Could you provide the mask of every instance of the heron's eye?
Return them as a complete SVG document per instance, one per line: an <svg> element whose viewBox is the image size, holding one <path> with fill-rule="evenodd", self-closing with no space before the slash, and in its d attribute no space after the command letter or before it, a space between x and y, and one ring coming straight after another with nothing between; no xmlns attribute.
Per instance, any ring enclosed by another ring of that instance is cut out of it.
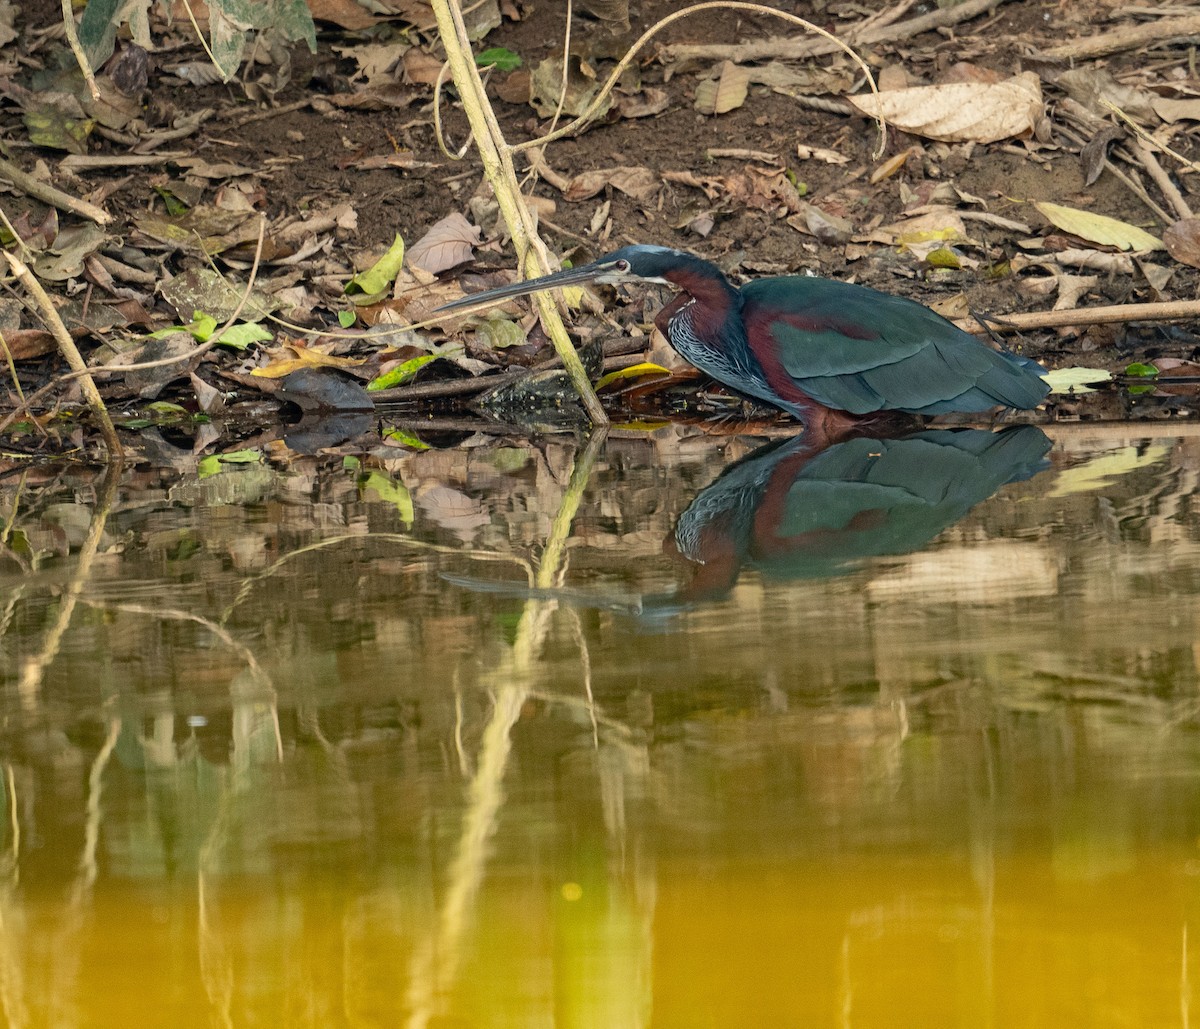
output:
<svg viewBox="0 0 1200 1029"><path fill-rule="evenodd" d="M615 267L618 272L623 273L628 273L630 270L630 265L628 261L623 259L621 259L616 262Z"/></svg>

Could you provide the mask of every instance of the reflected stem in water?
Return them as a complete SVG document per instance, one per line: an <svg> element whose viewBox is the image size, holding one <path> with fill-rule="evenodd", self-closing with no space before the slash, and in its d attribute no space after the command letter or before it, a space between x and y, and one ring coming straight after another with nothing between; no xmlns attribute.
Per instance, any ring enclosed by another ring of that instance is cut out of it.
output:
<svg viewBox="0 0 1200 1029"><path fill-rule="evenodd" d="M19 928L22 924L22 911L15 895L19 881L19 863L21 834L13 766L7 763L4 767L4 785L6 805L8 809L11 840L8 854L0 865L0 976L0 1008L3 1012L6 1025L20 1029L30 1023L29 1012L25 997L25 972L22 959L22 942Z"/></svg>
<svg viewBox="0 0 1200 1029"><path fill-rule="evenodd" d="M408 999L410 1029L424 1029L438 1014L457 976L462 944L483 877L491 838L496 830L499 811L504 799L503 780L512 744L511 732L530 693L533 667L557 602L531 599L525 603L514 639L504 661L494 671L495 697L492 715L482 734L476 772L469 784L462 831L451 868L441 915L432 937L413 956ZM555 586L563 567L566 543L606 435L603 428L593 433L575 461L535 576L536 587Z"/></svg>
<svg viewBox="0 0 1200 1029"><path fill-rule="evenodd" d="M463 550L449 545L432 543L396 533L371 533L333 536L288 552L262 571L244 582L236 597L222 613L219 621L223 624L228 621L237 607L248 597L255 586L277 574L291 561L302 555L351 542L380 542L393 543L416 549L460 557L464 556L483 561L512 562L525 571L529 582L533 583L534 573L528 562L516 555L501 554L480 550Z"/></svg>
<svg viewBox="0 0 1200 1029"><path fill-rule="evenodd" d="M27 659L22 671L18 686L18 693L26 710L34 710L37 706L46 671L56 657L84 586L89 579L93 562L98 551L108 517L116 496L122 468L121 460L115 460L107 466L100 495L93 513L88 533L80 549L74 574L63 596L57 619L48 632L40 653Z"/></svg>

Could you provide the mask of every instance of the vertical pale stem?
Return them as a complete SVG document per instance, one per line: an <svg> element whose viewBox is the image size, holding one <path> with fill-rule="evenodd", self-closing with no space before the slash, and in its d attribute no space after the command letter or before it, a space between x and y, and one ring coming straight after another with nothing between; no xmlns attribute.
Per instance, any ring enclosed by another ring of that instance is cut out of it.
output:
<svg viewBox="0 0 1200 1029"><path fill-rule="evenodd" d="M451 71L471 127L487 178L492 186L503 218L512 237L523 272L528 279L552 271L533 217L523 201L512 161L512 154L488 100L472 56L464 22L456 0L431 0ZM607 417L592 387L550 295L543 292L536 297L542 323L554 346L593 423L607 425Z"/></svg>

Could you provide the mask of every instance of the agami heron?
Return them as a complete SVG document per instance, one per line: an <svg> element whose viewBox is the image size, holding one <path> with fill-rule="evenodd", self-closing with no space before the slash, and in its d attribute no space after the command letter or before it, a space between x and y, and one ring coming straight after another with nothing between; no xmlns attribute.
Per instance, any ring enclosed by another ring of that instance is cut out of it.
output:
<svg viewBox="0 0 1200 1029"><path fill-rule="evenodd" d="M1007 352L996 351L921 304L860 285L798 275L757 279L737 289L715 264L686 252L652 245L632 245L578 267L472 295L438 309L451 311L551 288L588 283L616 284L637 281L670 285L679 292L656 316L655 323L678 354L720 383L794 414L813 434L834 436L863 417L885 411L920 415L981 412L997 407L1035 409L1049 392L1039 364Z"/></svg>

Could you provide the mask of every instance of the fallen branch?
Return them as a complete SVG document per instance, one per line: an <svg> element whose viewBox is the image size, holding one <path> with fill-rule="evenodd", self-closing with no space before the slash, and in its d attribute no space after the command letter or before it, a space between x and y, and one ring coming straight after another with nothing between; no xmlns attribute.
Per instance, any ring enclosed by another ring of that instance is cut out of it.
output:
<svg viewBox="0 0 1200 1029"><path fill-rule="evenodd" d="M834 53L838 48L826 40L797 39L774 37L766 40L755 40L730 46L717 44L696 45L680 44L663 47L663 62L679 62L690 59L713 60L729 60L737 63L775 59L797 59ZM900 22L878 24L874 15L868 20L869 24L857 32L852 26L846 33L848 41L855 46L864 46L907 39L923 33L967 21L990 11L1008 0L966 0L956 6L937 9L927 14Z"/></svg>
<svg viewBox="0 0 1200 1029"><path fill-rule="evenodd" d="M88 219L102 226L108 226L112 221L112 217L100 208L86 201L78 199L40 180L25 172L8 160L0 158L0 178L11 183L25 193L59 209L67 211Z"/></svg>
<svg viewBox="0 0 1200 1029"><path fill-rule="evenodd" d="M1059 311L1049 311L1014 313L1002 316L984 316L989 329L1001 331L1020 331L1032 329L1135 322L1162 322L1187 320L1200 318L1200 301L1184 301L1115 305ZM954 322L960 328L978 335L985 333L979 324L968 319L961 319Z"/></svg>
<svg viewBox="0 0 1200 1029"><path fill-rule="evenodd" d="M1106 32L1074 40L1069 43L1043 51L1043 56L1058 59L1080 59L1093 58L1150 45L1164 43L1174 38L1200 36L1200 14L1176 18L1166 18L1131 26L1125 26Z"/></svg>

